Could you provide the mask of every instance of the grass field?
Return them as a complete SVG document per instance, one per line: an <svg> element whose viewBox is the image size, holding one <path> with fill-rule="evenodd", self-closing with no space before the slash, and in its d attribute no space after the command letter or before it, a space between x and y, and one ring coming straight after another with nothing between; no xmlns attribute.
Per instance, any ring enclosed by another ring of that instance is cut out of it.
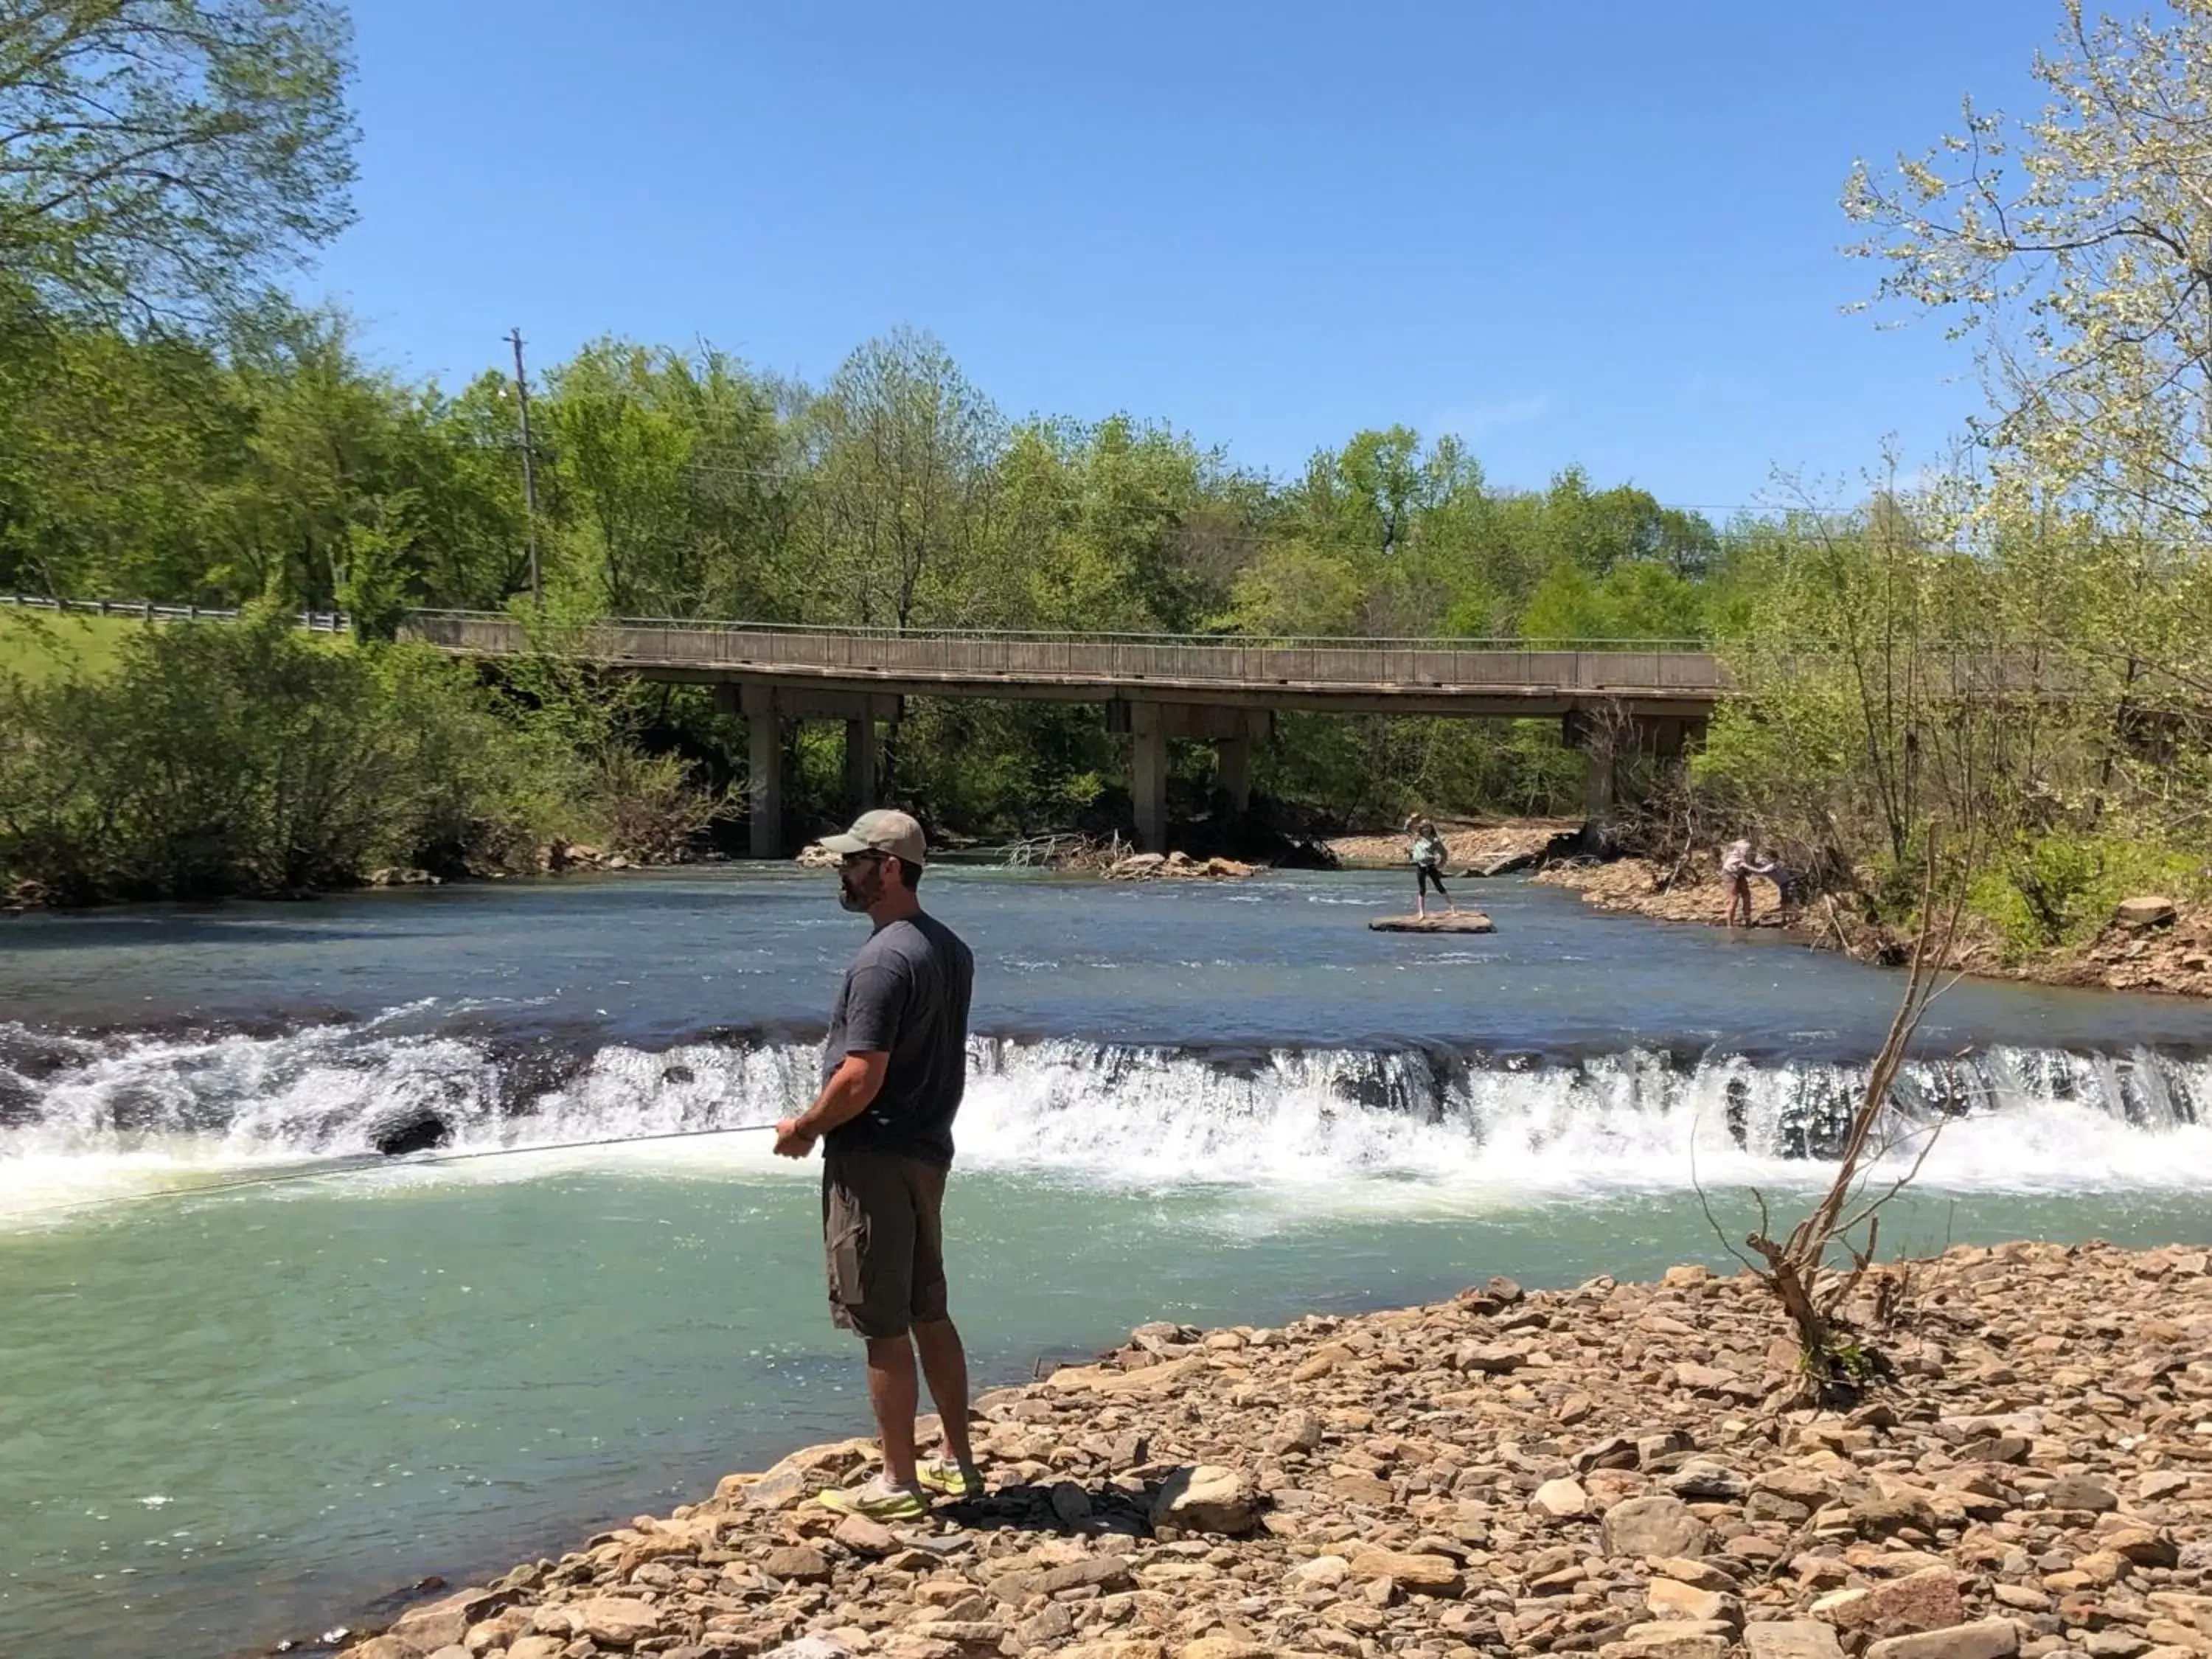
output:
<svg viewBox="0 0 2212 1659"><path fill-rule="evenodd" d="M0 674L14 675L34 684L63 678L75 671L99 674L112 665L121 644L132 629L153 624L125 617L56 614L0 607Z"/></svg>

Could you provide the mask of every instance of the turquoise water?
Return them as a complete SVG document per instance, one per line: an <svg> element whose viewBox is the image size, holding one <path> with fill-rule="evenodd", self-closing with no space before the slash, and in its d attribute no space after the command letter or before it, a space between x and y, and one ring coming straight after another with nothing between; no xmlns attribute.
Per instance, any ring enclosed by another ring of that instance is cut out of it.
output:
<svg viewBox="0 0 2212 1659"><path fill-rule="evenodd" d="M811 1178L744 1135L538 1153L432 1169L391 1168L199 1198L136 1195L353 1152L380 1115L434 1111L462 1146L484 1146L763 1121L805 1091L814 1067L804 1030L855 938L817 884L723 878L483 890L406 901L47 920L0 937L0 1645L12 1659L226 1654L327 1629L428 1572L459 1582L706 1490L718 1474L866 1425L855 1357L822 1313ZM980 1041L950 1210L957 1314L988 1381L1103 1346L1145 1319L1245 1323L1439 1296L1499 1272L1536 1285L1723 1258L1689 1188L1693 1166L1740 1234L1747 1182L1786 1195L1820 1180L1820 1137L1896 981L1831 958L1596 916L1547 889L1488 889L1499 936L1393 946L1360 923L1402 896L1394 878L1310 878L1102 902L1097 889L988 878L944 882L939 906L978 945ZM1899 1248L2019 1236L2212 1242L2204 1009L1980 987L1942 1009L1941 1050L1917 1072L1901 1126L1943 1126L1917 1200L1887 1231Z"/></svg>

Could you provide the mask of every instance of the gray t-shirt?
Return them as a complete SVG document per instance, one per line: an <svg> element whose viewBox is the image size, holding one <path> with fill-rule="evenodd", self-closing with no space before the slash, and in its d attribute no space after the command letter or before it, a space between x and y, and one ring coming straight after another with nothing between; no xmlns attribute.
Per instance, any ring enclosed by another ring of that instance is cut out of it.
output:
<svg viewBox="0 0 2212 1659"><path fill-rule="evenodd" d="M832 1013L823 1065L825 1082L849 1052L884 1052L890 1056L881 1089L868 1109L825 1137L832 1148L881 1150L949 1167L954 1156L951 1127L964 1092L967 1030L973 978L973 953L946 926L925 914L878 927L858 952L844 977Z"/></svg>

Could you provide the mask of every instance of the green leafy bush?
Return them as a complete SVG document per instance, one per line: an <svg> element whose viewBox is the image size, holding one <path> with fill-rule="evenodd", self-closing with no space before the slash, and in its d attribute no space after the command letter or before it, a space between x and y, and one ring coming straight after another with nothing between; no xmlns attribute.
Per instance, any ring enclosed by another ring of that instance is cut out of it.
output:
<svg viewBox="0 0 2212 1659"><path fill-rule="evenodd" d="M2175 896L2194 893L2203 879L2186 858L2167 849L2138 842L2059 835L2021 837L1992 859L1971 890L1971 908L1998 927L2014 955L2085 942L2104 927L2119 901L2132 895L2155 891Z"/></svg>
<svg viewBox="0 0 2212 1659"><path fill-rule="evenodd" d="M112 673L43 683L0 682L0 879L35 882L62 902L301 892L355 883L380 865L421 866L447 872L526 856L545 803L533 793L533 737L499 714L466 669L424 651L395 647L362 648L300 633L282 617L264 615L232 626L149 626L124 643Z"/></svg>

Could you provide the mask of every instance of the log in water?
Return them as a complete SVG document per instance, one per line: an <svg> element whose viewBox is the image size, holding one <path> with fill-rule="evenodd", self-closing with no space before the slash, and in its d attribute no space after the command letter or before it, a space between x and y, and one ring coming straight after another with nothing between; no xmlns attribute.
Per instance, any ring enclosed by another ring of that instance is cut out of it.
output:
<svg viewBox="0 0 2212 1659"><path fill-rule="evenodd" d="M1491 917L1474 910L1425 916L1403 915L1376 917L1368 922L1371 932L1456 934L1486 934L1496 932Z"/></svg>

